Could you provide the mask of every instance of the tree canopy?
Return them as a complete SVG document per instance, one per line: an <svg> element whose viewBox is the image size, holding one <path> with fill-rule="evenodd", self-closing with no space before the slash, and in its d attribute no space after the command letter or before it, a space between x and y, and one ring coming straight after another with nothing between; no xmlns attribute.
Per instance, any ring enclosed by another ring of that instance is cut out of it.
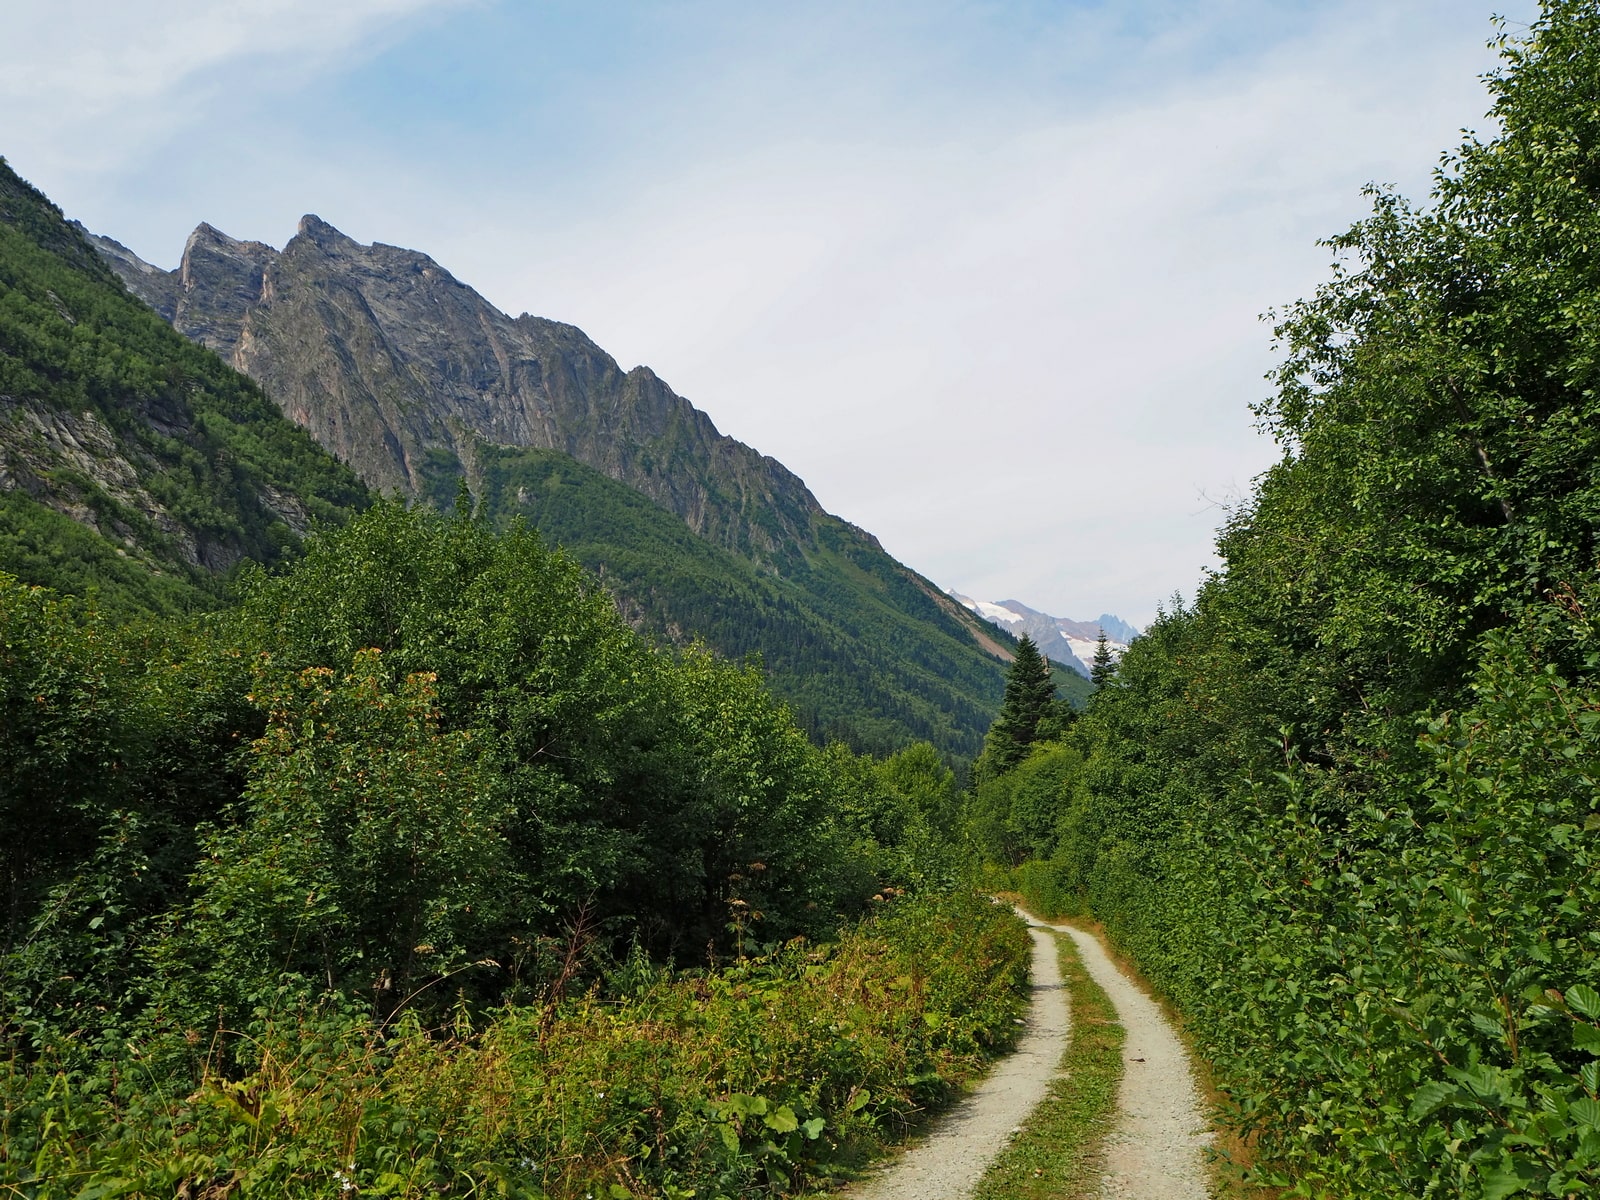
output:
<svg viewBox="0 0 1600 1200"><path fill-rule="evenodd" d="M979 774L999 775L1012 768L1024 758L1033 744L1053 731L1058 720L1056 690L1048 664L1030 637L1024 634L1019 640L1007 678L1001 710L987 734Z"/></svg>

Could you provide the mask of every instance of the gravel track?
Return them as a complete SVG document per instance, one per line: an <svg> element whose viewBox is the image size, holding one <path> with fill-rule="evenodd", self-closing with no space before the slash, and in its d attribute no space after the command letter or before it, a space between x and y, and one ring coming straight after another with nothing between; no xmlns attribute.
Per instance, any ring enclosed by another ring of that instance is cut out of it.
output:
<svg viewBox="0 0 1600 1200"><path fill-rule="evenodd" d="M1070 1021L1053 932L1072 937L1089 976L1106 992L1126 1032L1117 1126L1106 1142L1102 1200L1208 1200L1203 1150L1212 1137L1187 1052L1157 1004L1118 969L1096 936L1071 927L1044 924L1025 914L1033 936L1032 993L1026 1029L1016 1051L1000 1062L973 1092L934 1124L925 1138L842 1194L849 1200L963 1200L972 1194L985 1171L1048 1091L1067 1046Z"/></svg>
<svg viewBox="0 0 1600 1200"><path fill-rule="evenodd" d="M1206 1200L1209 1194L1203 1153L1212 1136L1186 1050L1157 1004L1117 968L1096 936L1068 926L1045 926L1072 937L1087 971L1112 1001L1126 1032L1123 1054L1124 1072L1118 1094L1119 1114L1117 1126L1105 1144L1105 1175L1101 1195L1109 1200Z"/></svg>
<svg viewBox="0 0 1600 1200"><path fill-rule="evenodd" d="M1069 1025L1067 996L1060 975L1056 942L1050 933L1033 928L1031 1000L1024 1032L1016 1050L1000 1062L961 1103L935 1122L925 1138L845 1193L851 1200L959 1200L970 1195L994 1158L1005 1146L1013 1130L1020 1126L1045 1096L1067 1046Z"/></svg>

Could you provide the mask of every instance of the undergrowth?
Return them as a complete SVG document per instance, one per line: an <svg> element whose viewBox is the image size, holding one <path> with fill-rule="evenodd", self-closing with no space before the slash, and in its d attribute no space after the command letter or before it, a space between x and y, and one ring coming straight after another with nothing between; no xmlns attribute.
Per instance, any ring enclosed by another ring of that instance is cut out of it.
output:
<svg viewBox="0 0 1600 1200"><path fill-rule="evenodd" d="M32 1200L157 1195L187 1198L469 1195L591 1198L790 1195L844 1173L912 1125L1011 1042L1024 1001L1029 939L1014 915L976 895L888 899L883 912L829 945L796 940L770 957L744 960L720 972L670 973L637 958L583 998L499 1010L475 1022L464 1008L447 1028L428 1029L406 1012L384 1025L346 1001L261 1009L247 1030L218 1032L191 1048L199 1067L188 1078L171 1067L173 1048L153 1039L76 1070L48 1060L0 1064L0 1194Z"/></svg>

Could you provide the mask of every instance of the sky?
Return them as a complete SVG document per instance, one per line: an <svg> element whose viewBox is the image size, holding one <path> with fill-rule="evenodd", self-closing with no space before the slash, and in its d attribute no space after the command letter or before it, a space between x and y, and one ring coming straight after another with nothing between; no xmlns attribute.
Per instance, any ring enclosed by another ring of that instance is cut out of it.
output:
<svg viewBox="0 0 1600 1200"><path fill-rule="evenodd" d="M1514 34L1537 12L1527 0L877 0L873 3L745 0L113 0L10 0L0 12L0 154L73 217L169 268L197 223L281 247L309 211L357 238L420 249L503 309L576 323L627 367L646 363L729 434L784 462L830 510L876 534L889 552L946 588L1083 620L1108 611L1141 625L1215 568L1214 530L1278 452L1251 417L1274 359L1268 311L1310 294L1328 274L1329 251L1316 243L1364 215L1369 182L1424 199L1440 154L1484 126L1495 12Z"/></svg>

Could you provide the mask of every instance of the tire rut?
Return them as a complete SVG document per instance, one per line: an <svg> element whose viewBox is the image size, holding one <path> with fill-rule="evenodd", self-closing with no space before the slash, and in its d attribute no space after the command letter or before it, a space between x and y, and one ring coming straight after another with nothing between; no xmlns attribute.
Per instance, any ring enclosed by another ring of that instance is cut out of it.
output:
<svg viewBox="0 0 1600 1200"><path fill-rule="evenodd" d="M1070 1022L1067 995L1062 981L1054 936L1039 928L1033 928L1031 995L1025 1030L1015 1051L1000 1061L967 1097L933 1123L927 1135L900 1156L842 1194L852 1200L956 1200L970 1196L1013 1132L1045 1097L1067 1046Z"/></svg>
<svg viewBox="0 0 1600 1200"><path fill-rule="evenodd" d="M1105 1170L1100 1196L1110 1200L1205 1200L1210 1194L1205 1163L1205 1149L1213 1138L1187 1050L1157 1004L1117 967L1097 936L1068 926L1042 926L1074 938L1086 970L1111 1000L1125 1031L1122 1080L1118 1092L1119 1120L1105 1144Z"/></svg>

